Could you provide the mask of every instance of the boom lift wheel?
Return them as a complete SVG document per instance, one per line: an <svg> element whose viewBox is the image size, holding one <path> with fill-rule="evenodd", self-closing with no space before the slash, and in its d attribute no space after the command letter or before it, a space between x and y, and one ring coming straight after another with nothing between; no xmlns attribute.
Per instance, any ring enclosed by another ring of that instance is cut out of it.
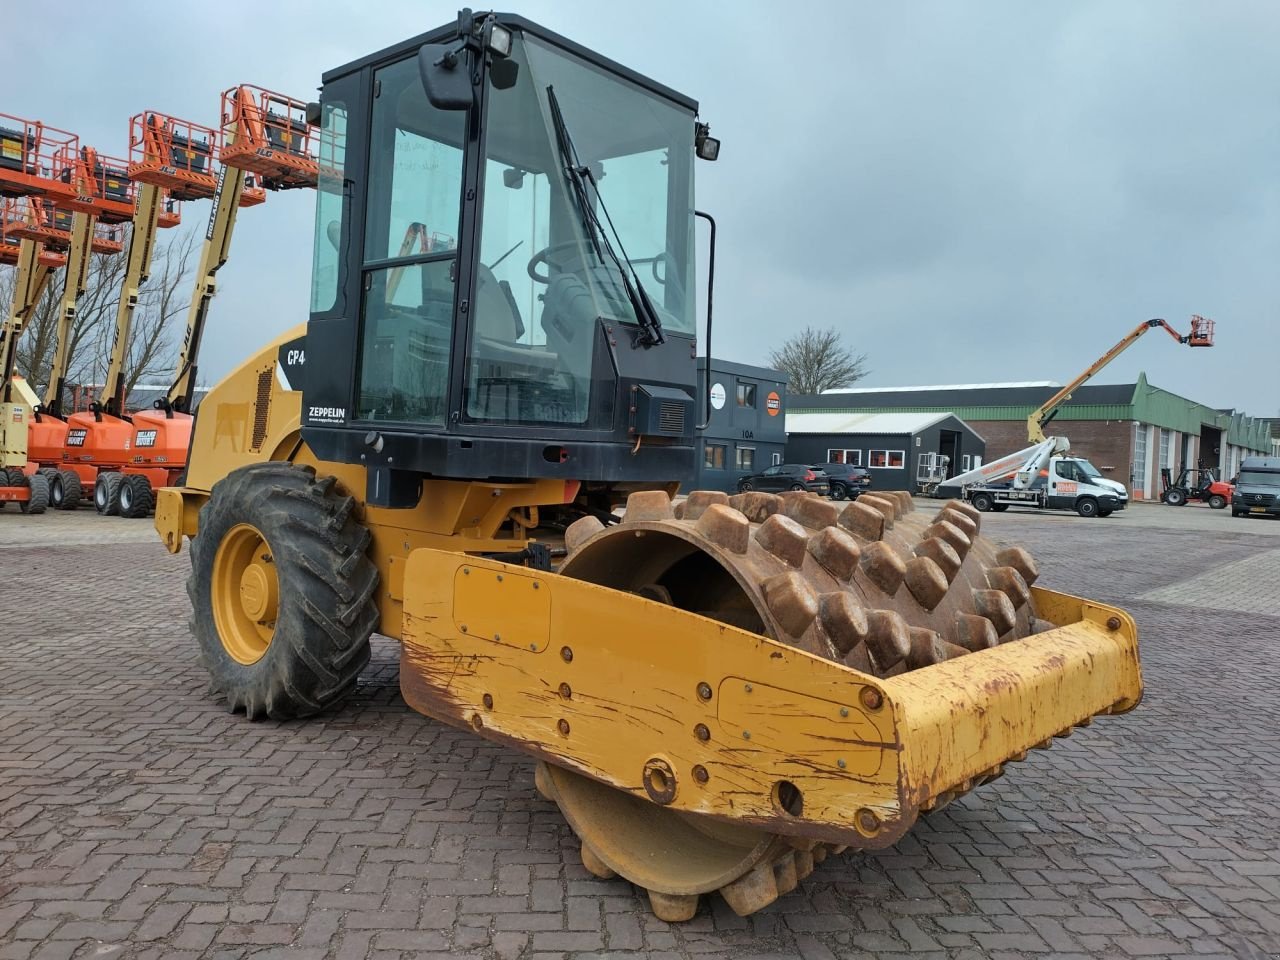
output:
<svg viewBox="0 0 1280 960"><path fill-rule="evenodd" d="M49 487L46 477L38 473L25 478L25 484L29 489L29 499L19 503L21 512L25 514L44 514L49 504Z"/></svg>
<svg viewBox="0 0 1280 960"><path fill-rule="evenodd" d="M119 492L119 515L128 518L147 518L153 509L153 494L147 477L139 474L130 474L123 478Z"/></svg>
<svg viewBox="0 0 1280 960"><path fill-rule="evenodd" d="M51 503L58 510L74 510L78 508L83 497L83 489L79 476L71 470L58 471L51 482Z"/></svg>
<svg viewBox="0 0 1280 960"><path fill-rule="evenodd" d="M1187 500L1186 493L1181 489L1177 487L1172 487L1164 493L1164 500L1166 504L1176 506L1181 506L1186 504Z"/></svg>
<svg viewBox="0 0 1280 960"><path fill-rule="evenodd" d="M316 480L313 469L278 462L251 465L234 471L216 484L200 514L199 533L191 542L192 572L186 585L194 609L189 628L198 642L215 691L225 696L230 711L243 710L250 719L289 719L315 714L331 706L351 690L370 655L369 639L379 620L375 596L379 572L366 554L372 537L354 516L355 499L338 490L332 477Z"/></svg>
<svg viewBox="0 0 1280 960"><path fill-rule="evenodd" d="M117 472L108 472L98 474L94 487L94 498L95 508L100 515L116 515L119 511L119 493L122 480L122 475Z"/></svg>

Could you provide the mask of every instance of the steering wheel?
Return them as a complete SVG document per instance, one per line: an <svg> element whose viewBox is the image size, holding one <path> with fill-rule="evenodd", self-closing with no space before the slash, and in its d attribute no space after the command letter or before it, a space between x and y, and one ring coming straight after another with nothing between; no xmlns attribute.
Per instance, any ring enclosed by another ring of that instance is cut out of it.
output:
<svg viewBox="0 0 1280 960"><path fill-rule="evenodd" d="M583 256L581 242L575 239L550 245L536 252L529 261L527 267L528 274L534 281L545 285L550 283L551 260L558 254L571 251L575 254L577 259L581 261ZM545 274L539 273L536 268L543 263L547 264L549 271Z"/></svg>

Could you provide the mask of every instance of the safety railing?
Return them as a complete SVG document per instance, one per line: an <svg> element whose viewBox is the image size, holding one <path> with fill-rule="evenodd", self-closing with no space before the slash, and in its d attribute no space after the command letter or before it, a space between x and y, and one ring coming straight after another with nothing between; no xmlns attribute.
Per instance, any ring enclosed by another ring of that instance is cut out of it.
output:
<svg viewBox="0 0 1280 960"><path fill-rule="evenodd" d="M136 181L165 187L173 198L179 200L193 200L211 197L215 193L217 182L216 159L220 138L218 130L153 111L145 111L131 117L128 175Z"/></svg>
<svg viewBox="0 0 1280 960"><path fill-rule="evenodd" d="M222 139L220 158L225 165L261 175L263 187L276 190L316 186L318 175L315 130L306 120L306 103L253 85L240 85L224 92L222 96Z"/></svg>
<svg viewBox="0 0 1280 960"><path fill-rule="evenodd" d="M60 179L60 156L76 154L79 147L78 137L72 133L12 115L0 113L0 196L13 197L33 195L43 195L67 197L73 195L71 187Z"/></svg>

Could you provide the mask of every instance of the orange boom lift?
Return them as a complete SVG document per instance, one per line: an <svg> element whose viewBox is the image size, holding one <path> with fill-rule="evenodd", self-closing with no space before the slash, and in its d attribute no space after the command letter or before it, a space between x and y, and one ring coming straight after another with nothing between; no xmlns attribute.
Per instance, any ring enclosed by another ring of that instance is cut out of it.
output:
<svg viewBox="0 0 1280 960"><path fill-rule="evenodd" d="M0 113L0 196L3 200L4 259L17 267L13 298L0 323L0 505L16 501L23 512L40 513L46 508L50 494L45 476L27 476L28 434L35 398L25 381L15 376L18 343L27 320L45 290L53 270L64 260L46 253L44 236L43 203L55 199L66 201L75 199L77 186L72 177L62 178L63 158L76 155L80 147L76 135L35 121Z"/></svg>
<svg viewBox="0 0 1280 960"><path fill-rule="evenodd" d="M97 475L95 465L68 456L67 448L72 429L61 409L70 354L70 341L79 302L88 282L91 253L117 254L124 249L125 223L135 218L135 191L124 161L102 155L91 148L63 149L58 158L59 179L75 186L73 196L49 199L43 206L42 230L60 239L65 236L68 249L68 269L58 312L54 355L43 399L35 408L28 444L29 471L46 477L53 505L70 510L79 504L85 484L91 488Z"/></svg>
<svg viewBox="0 0 1280 960"><path fill-rule="evenodd" d="M214 205L196 274L196 282L174 379L165 396L157 401L154 409L139 411L132 416L132 434L122 469L116 479L109 476L101 498L94 498L100 511L135 518L147 517L153 509L155 488L174 485L185 471L193 420L192 409L197 377L197 360L210 304L216 292L216 275L227 261L239 207L263 201L263 188L275 190L315 187L319 175L313 130L306 118L306 103L257 87L242 85L223 92L220 158L223 168L214 193ZM165 170L133 171L136 177L151 176L171 187ZM247 174L256 175L263 187L247 188Z"/></svg>

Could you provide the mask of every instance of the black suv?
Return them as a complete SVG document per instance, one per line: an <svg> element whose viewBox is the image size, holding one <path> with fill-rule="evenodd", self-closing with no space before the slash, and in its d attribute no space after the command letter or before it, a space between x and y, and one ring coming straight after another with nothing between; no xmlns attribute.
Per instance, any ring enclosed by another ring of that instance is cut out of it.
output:
<svg viewBox="0 0 1280 960"><path fill-rule="evenodd" d="M1254 515L1280 516L1280 457L1251 457L1243 460L1239 474L1235 479L1231 503L1231 512L1234 517Z"/></svg>
<svg viewBox="0 0 1280 960"><path fill-rule="evenodd" d="M834 500L856 499L859 495L870 488L872 481L871 474L867 469L842 463L826 463L817 465L828 477L830 489L830 497Z"/></svg>
<svg viewBox="0 0 1280 960"><path fill-rule="evenodd" d="M801 464L783 464L769 467L762 472L741 478L738 482L738 491L743 492L754 490L765 491L805 490L825 496L829 490L827 475L819 468Z"/></svg>

